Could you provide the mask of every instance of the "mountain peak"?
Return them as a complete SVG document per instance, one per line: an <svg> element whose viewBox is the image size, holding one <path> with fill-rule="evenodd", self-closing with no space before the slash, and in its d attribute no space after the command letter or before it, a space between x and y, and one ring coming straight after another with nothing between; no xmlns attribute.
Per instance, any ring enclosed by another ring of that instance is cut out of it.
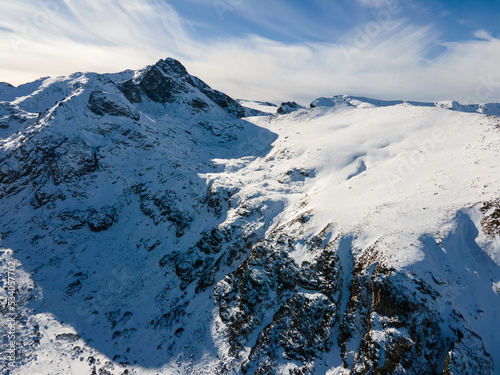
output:
<svg viewBox="0 0 500 375"><path fill-rule="evenodd" d="M242 106L234 100L225 94L213 89L200 79L189 74L186 69L178 60L172 58L160 59L156 64L146 68L139 74L119 84L122 92L131 103L143 103L144 96L155 103L170 104L175 103L180 104L184 103L196 111L207 111L211 108L220 108L230 115L242 118L245 112Z"/></svg>
<svg viewBox="0 0 500 375"><path fill-rule="evenodd" d="M152 68L156 67L161 69L164 72L168 74L174 74L180 76L185 76L189 74L186 69L182 64L181 62L173 58L169 57L165 59L160 59L156 64L152 66Z"/></svg>

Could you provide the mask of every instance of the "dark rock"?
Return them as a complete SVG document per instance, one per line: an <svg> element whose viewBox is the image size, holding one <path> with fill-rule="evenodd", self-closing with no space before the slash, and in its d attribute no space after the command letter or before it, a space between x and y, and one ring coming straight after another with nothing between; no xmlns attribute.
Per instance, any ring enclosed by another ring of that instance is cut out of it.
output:
<svg viewBox="0 0 500 375"><path fill-rule="evenodd" d="M325 296L297 294L283 305L273 318L273 322L264 329L261 333L246 362L242 367L247 374L251 368L264 372L271 362L277 364L280 359L278 347L284 350L283 357L289 360L307 362L319 357L330 349L331 345L330 338L332 334L332 329L336 321L336 304Z"/></svg>
<svg viewBox="0 0 500 375"><path fill-rule="evenodd" d="M277 110L277 113L280 114L288 114L292 112L296 111L300 109L304 109L304 107L295 102L283 102Z"/></svg>
<svg viewBox="0 0 500 375"><path fill-rule="evenodd" d="M201 238L195 246L198 250L208 255L212 254L216 254L220 252L222 245L228 238L221 231L214 227L211 231L207 231L202 233Z"/></svg>
<svg viewBox="0 0 500 375"><path fill-rule="evenodd" d="M130 80L119 84L118 86L121 91L125 96L131 103L139 103L143 102L141 93L142 93L141 89L134 82Z"/></svg>
<svg viewBox="0 0 500 375"><path fill-rule="evenodd" d="M80 338L81 337L77 334L71 333L64 333L62 334L57 334L55 338L57 339L55 340L62 340L70 342L74 342L79 340Z"/></svg>
<svg viewBox="0 0 500 375"><path fill-rule="evenodd" d="M207 190L207 194L205 202L210 210L215 213L215 215L219 217L223 213L224 208L229 209L229 200L236 191L230 191L222 187L215 187L211 185Z"/></svg>
<svg viewBox="0 0 500 375"><path fill-rule="evenodd" d="M206 102L201 99L197 98L195 98L188 103L195 108L203 110L204 110L210 107L209 106Z"/></svg>
<svg viewBox="0 0 500 375"><path fill-rule="evenodd" d="M105 92L99 91L93 91L90 95L88 104L88 108L94 113L100 116L104 116L106 114L112 116L118 116L127 117L133 120L139 120L140 118L139 114L135 108L130 105L126 105L125 101L119 99L121 98L114 97L110 94Z"/></svg>
<svg viewBox="0 0 500 375"><path fill-rule="evenodd" d="M184 329L182 328L180 328L175 331L175 336L177 337L181 337L184 331Z"/></svg>
<svg viewBox="0 0 500 375"><path fill-rule="evenodd" d="M79 279L67 286L65 290L67 294L71 295L80 290L82 286L82 285Z"/></svg>
<svg viewBox="0 0 500 375"><path fill-rule="evenodd" d="M209 98L228 113L238 118L241 118L245 116L245 111L243 107L238 103L234 100L225 94L221 92L212 89L207 85L200 80L196 80L195 82L198 83L198 88Z"/></svg>
<svg viewBox="0 0 500 375"><path fill-rule="evenodd" d="M24 142L21 146L10 153L7 160L3 160L3 167L0 171L0 197L14 195L21 191L30 184L42 186L51 178L55 185L71 181L79 177L90 174L98 170L98 160L95 150L76 139L69 141L64 135L50 134L42 135L35 134L29 142Z"/></svg>
<svg viewBox="0 0 500 375"><path fill-rule="evenodd" d="M168 312L164 314L160 317L153 320L150 323L151 326L157 329L166 328L171 328L176 325L178 325L181 319L186 313L186 309L189 303L190 302L181 302L177 299L171 306Z"/></svg>
<svg viewBox="0 0 500 375"><path fill-rule="evenodd" d="M77 230L83 228L87 224L87 220L88 214L86 211L75 210L70 212L62 212L58 214L58 218L62 221L61 229L64 231L71 230Z"/></svg>
<svg viewBox="0 0 500 375"><path fill-rule="evenodd" d="M37 209L50 203L56 202L58 200L64 201L67 197L61 192L54 193L52 194L41 191L35 191L33 195L34 195L33 199L30 202L31 206L35 209Z"/></svg>
<svg viewBox="0 0 500 375"><path fill-rule="evenodd" d="M188 88L180 78L188 73L180 74L178 67L171 69L170 64L165 61L167 60L162 60L147 71L138 85L144 94L152 100L152 101L164 104L164 103L173 102L179 94L184 94L189 92Z"/></svg>
<svg viewBox="0 0 500 375"><path fill-rule="evenodd" d="M484 214L481 224L485 234L493 238L496 236L500 235L500 199L499 199L488 202L485 202L481 208L481 212Z"/></svg>
<svg viewBox="0 0 500 375"><path fill-rule="evenodd" d="M377 265L372 265L362 257L358 261L354 269L354 277L350 286L350 299L340 327L338 341L344 360L344 367L352 369L352 374L358 375L371 373L383 375L397 373L414 373L439 374L438 369L442 368L445 344L440 325L440 321L434 318L431 305L422 303L429 291L426 287L421 295L414 293L419 284L415 282L414 288L408 288L414 281L405 274ZM364 334L360 344L355 343L355 337ZM377 257L375 250L370 250L372 259ZM383 341L374 340L374 337L384 337Z"/></svg>
<svg viewBox="0 0 500 375"><path fill-rule="evenodd" d="M245 116L245 110L241 105L223 93L212 89L201 80L193 76L189 75L184 66L178 61L172 58L168 58L164 60L160 60L154 65L148 68L138 82L134 81L133 79L119 84L119 88L128 100L132 103L138 103L142 102L142 93L151 100L163 104L172 103L178 100L185 94L194 93L198 90L205 95L207 99L215 104L231 115L240 118ZM211 106L204 98L196 98L185 103L197 110L206 110Z"/></svg>
<svg viewBox="0 0 500 375"><path fill-rule="evenodd" d="M177 207L176 193L172 191L168 191L161 195L157 196L148 191L143 185L132 185L132 191L139 196L141 211L147 216L151 218L156 225L167 220L173 223L175 227L177 237L181 237L189 227L194 218L186 211Z"/></svg>
<svg viewBox="0 0 500 375"><path fill-rule="evenodd" d="M104 206L98 211L94 209L90 209L88 212L87 222L89 227L91 231L95 232L99 232L104 231L110 228L117 220L117 215L116 210L112 207L108 206Z"/></svg>
<svg viewBox="0 0 500 375"><path fill-rule="evenodd" d="M481 339L471 331L465 329L465 335L461 332L461 336L457 336L457 341L453 342L446 355L442 375L467 374L478 374L491 375L496 374L491 356L485 349Z"/></svg>
<svg viewBox="0 0 500 375"><path fill-rule="evenodd" d="M190 284L195 280L205 274L209 270L210 270L214 263L214 258L212 257L198 256L194 255L192 251L180 254L176 254L171 260L175 267L175 273L179 278L181 282L180 287L182 291Z"/></svg>

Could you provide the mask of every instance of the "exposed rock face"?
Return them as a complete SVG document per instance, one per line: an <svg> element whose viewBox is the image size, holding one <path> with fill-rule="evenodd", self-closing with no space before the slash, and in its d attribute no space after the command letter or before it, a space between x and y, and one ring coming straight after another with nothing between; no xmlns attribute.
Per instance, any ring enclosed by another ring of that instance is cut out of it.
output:
<svg viewBox="0 0 500 375"><path fill-rule="evenodd" d="M172 60L160 60L159 62L146 71L139 84L138 85L142 92L148 96L153 101L161 103L172 102L179 94L186 94L188 91L185 80L189 76L186 70L179 62Z"/></svg>
<svg viewBox="0 0 500 375"><path fill-rule="evenodd" d="M481 210L485 215L481 223L484 229L485 233L493 238L500 235L500 199L498 200L484 203L484 204Z"/></svg>
<svg viewBox="0 0 500 375"><path fill-rule="evenodd" d="M239 269L217 285L214 296L220 307L221 318L227 325L233 355L237 357L255 328L262 327L249 355L242 366L242 373L277 374L283 359L294 364L290 369L291 373L314 374L320 367L321 359L331 351L334 344L340 347L344 367L351 374L414 374L418 373L439 374L465 373L467 369L489 374L494 374L493 362L478 336L468 329L463 317L455 312L449 317L435 314L437 309L435 303L442 296L435 288L417 279L413 275L386 268L378 262L372 263L377 257L375 248L369 249L366 256L355 262L353 269L349 269L349 239L337 239L328 243L319 236L308 241L310 250L320 255L311 263L303 263L301 267L287 257L286 247L293 247L294 237L291 233L302 232L292 225L287 235L271 243L259 243ZM275 310L272 316L266 315Z"/></svg>
<svg viewBox="0 0 500 375"><path fill-rule="evenodd" d="M56 134L52 136L42 136L35 137L28 142L23 142L20 147L12 151L9 156L3 162L3 167L0 173L0 184L1 182L0 197L6 197L18 193L30 184L42 185L51 180L55 186L95 172L98 168L98 158L95 151L78 139L67 139L63 134Z"/></svg>
<svg viewBox="0 0 500 375"><path fill-rule="evenodd" d="M283 102L279 107L277 110L277 113L280 114L286 114L305 108L295 102Z"/></svg>
<svg viewBox="0 0 500 375"><path fill-rule="evenodd" d="M200 97L194 98L188 102L193 107L201 110L205 110L209 108L211 103L218 106L231 115L240 118L244 116L245 112L241 105L223 93L212 89L201 80L193 76L189 75L185 68L179 61L170 58L158 61L155 65L147 68L140 76L121 83L120 86L122 91L129 101L133 103L139 103L143 102L142 95L146 96L152 101L164 104L169 103L178 102L180 97L184 95L200 95Z"/></svg>
<svg viewBox="0 0 500 375"><path fill-rule="evenodd" d="M98 232L103 231L108 229L115 223L117 219L117 215L116 210L112 207L106 206L98 211L94 209L90 209L87 220L89 227L92 232Z"/></svg>
<svg viewBox="0 0 500 375"><path fill-rule="evenodd" d="M102 116L106 114L113 116L121 116L128 117L136 121L140 119L138 112L130 105L123 104L118 102L118 98L113 98L107 93L100 91L94 91L90 94L89 101L89 109L96 114Z"/></svg>

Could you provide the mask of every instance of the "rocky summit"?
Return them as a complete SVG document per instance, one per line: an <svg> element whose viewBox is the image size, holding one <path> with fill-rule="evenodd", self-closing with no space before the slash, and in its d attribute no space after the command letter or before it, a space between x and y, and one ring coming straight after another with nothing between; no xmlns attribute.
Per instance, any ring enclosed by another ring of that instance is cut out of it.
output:
<svg viewBox="0 0 500 375"><path fill-rule="evenodd" d="M280 107L268 102L236 101L189 74L181 63L169 57L141 70L110 74L78 73L66 77L46 78L16 87L0 83L1 315L2 354L0 361L2 374L320 374L335 375L438 374L442 375L499 374L500 368L500 104L463 105L456 102L423 103L379 100L344 95L317 99L307 107L286 101Z"/></svg>

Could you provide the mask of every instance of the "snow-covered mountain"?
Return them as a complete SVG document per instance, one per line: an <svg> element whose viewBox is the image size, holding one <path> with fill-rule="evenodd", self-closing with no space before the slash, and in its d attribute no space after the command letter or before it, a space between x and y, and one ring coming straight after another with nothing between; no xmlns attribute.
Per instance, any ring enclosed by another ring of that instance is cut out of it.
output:
<svg viewBox="0 0 500 375"><path fill-rule="evenodd" d="M47 78L17 87L0 83L1 295L2 373L20 374L497 374L500 370L500 189L500 108L499 104L464 105L454 102L420 103L341 96L317 99L307 108L287 102L278 107L268 102L235 101L188 74L180 62L168 58L142 70L110 74L77 73L67 77ZM8 355L15 346L15 359Z"/></svg>

